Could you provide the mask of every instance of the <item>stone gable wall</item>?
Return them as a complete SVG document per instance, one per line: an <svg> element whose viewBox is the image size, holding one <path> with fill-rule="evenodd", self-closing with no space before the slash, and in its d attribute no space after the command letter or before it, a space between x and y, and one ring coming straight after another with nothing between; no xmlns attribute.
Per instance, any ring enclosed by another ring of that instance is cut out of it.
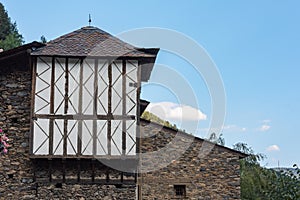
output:
<svg viewBox="0 0 300 200"><path fill-rule="evenodd" d="M175 195L174 185L186 185L186 198L183 199L240 199L240 171L239 158L227 149L216 146L202 158L198 155L203 149L203 142L198 139L195 140L186 134L174 133L174 131L157 125L151 125L144 123L142 132L144 137L142 141L142 153L143 151L142 163L144 169L161 168L157 171L151 171L142 175L142 179L138 180L142 183L142 193L143 199L182 199ZM147 153L156 151L163 149L159 155L153 156L153 154L147 155ZM177 155L178 150L182 152Z"/></svg>
<svg viewBox="0 0 300 200"><path fill-rule="evenodd" d="M85 184L76 183L72 184L58 183L38 183L34 182L33 169L33 164L29 157L30 111L31 76L29 71L15 71L11 73L0 72L0 126L10 139L9 144L12 145L9 149L8 154L0 156L0 199L59 199L104 199L108 200L113 199L136 199L136 185L107 185ZM73 176L77 175L76 169Z"/></svg>

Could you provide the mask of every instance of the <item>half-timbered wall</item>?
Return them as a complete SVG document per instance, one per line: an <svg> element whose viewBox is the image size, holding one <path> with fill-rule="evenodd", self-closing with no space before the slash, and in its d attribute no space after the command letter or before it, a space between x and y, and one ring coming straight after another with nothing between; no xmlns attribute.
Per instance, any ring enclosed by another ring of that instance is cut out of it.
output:
<svg viewBox="0 0 300 200"><path fill-rule="evenodd" d="M111 61L104 59L59 58L57 57L36 57L33 69L35 76L33 81L34 85L33 90L33 119L32 124L33 130L32 153L36 155L72 156L77 155L101 156L108 155L116 156L125 155L135 155L137 146L136 144L137 118L139 92L138 73L138 61L132 60L117 60Z"/></svg>

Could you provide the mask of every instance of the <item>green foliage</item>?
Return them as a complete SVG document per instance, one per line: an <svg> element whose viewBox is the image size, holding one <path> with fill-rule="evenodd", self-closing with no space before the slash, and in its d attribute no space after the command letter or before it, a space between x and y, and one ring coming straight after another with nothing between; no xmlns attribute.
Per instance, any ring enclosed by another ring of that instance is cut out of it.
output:
<svg viewBox="0 0 300 200"><path fill-rule="evenodd" d="M16 22L12 23L10 18L8 16L7 12L2 4L0 2L0 49L8 50L9 49L14 48L23 44L23 39L22 35L18 33Z"/></svg>
<svg viewBox="0 0 300 200"><path fill-rule="evenodd" d="M42 35L40 39L41 43L45 43L43 44L47 43L47 41L44 35Z"/></svg>
<svg viewBox="0 0 300 200"><path fill-rule="evenodd" d="M249 155L248 157L244 159L248 163L252 164L256 164L258 165L260 160L261 161L263 160L267 157L263 154L259 153L255 153L254 150L245 143L238 143L234 145L233 144L233 149L234 149L241 152Z"/></svg>
<svg viewBox="0 0 300 200"><path fill-rule="evenodd" d="M214 133L211 133L209 138L208 140L214 143L224 146L225 144L225 138L224 140L222 132L218 138L216 134L217 133L212 132Z"/></svg>
<svg viewBox="0 0 300 200"><path fill-rule="evenodd" d="M151 113L147 111L146 111L142 114L141 118L142 118L149 121L154 122L167 127L171 128L175 130L179 130L176 125L177 124L173 124L173 125L168 121L166 121Z"/></svg>
<svg viewBox="0 0 300 200"><path fill-rule="evenodd" d="M250 155L249 157L240 161L241 181L241 199L250 200L262 200L266 199L283 200L293 200L300 199L300 183L299 176L289 173L278 172L272 169L268 169L260 166L258 162L266 158L263 154L256 154L251 147L244 143L239 143L234 145L234 149ZM300 175L300 169L295 165L298 174Z"/></svg>
<svg viewBox="0 0 300 200"><path fill-rule="evenodd" d="M269 186L269 191L265 192L267 197L270 199L279 200L283 199L288 200L300 199L300 181L299 177L300 173L300 169L295 165L294 164L295 171L296 169L297 174L295 174L291 171L282 171L278 172L273 170L268 174Z"/></svg>

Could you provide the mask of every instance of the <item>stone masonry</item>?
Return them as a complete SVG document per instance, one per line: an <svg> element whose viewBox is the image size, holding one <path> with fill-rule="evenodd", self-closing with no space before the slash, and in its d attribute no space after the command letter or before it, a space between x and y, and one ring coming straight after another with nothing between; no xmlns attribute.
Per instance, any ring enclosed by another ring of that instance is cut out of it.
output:
<svg viewBox="0 0 300 200"><path fill-rule="evenodd" d="M149 172L143 174L141 179L142 187L142 199L150 199L205 199L209 200L222 199L240 199L240 175L239 154L228 148L213 144L208 142L204 143L202 139L196 138L185 133L177 132L175 130L152 123L142 121L142 132L144 135L142 142L142 168ZM185 197L179 197L175 195L174 185L183 185L187 188ZM205 145L213 145L211 151L205 151ZM149 154L152 152L157 152L161 152L157 154ZM155 171L151 171L151 169L159 169Z"/></svg>
<svg viewBox="0 0 300 200"><path fill-rule="evenodd" d="M52 183L35 183L33 177L33 164L29 157L29 144L30 122L30 104L31 82L31 74L27 71L15 71L7 73L0 72L0 126L10 139L9 144L13 146L9 148L9 153L5 155L0 155L0 199L78 199L82 200L87 199L136 199L136 185L96 185L76 183L72 184Z"/></svg>

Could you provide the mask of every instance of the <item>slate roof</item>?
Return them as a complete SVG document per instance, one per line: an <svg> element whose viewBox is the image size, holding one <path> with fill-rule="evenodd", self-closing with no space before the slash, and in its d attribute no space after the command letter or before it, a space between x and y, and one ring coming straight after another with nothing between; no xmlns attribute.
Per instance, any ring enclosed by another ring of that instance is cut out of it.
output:
<svg viewBox="0 0 300 200"><path fill-rule="evenodd" d="M160 127L161 132L163 132L163 129L166 129L170 131L170 133L173 133L174 135L179 134L186 137L189 137L195 140L196 141L205 142L206 147L211 147L211 145L214 147L220 148L224 150L236 155L240 157L238 158L241 159L248 157L249 155L236 150L232 149L228 147L213 143L208 140L198 137L182 131L181 130L177 130L170 127L165 126L158 123L141 118L140 117L140 121L146 124L148 125L146 126L153 126Z"/></svg>
<svg viewBox="0 0 300 200"><path fill-rule="evenodd" d="M89 56L94 57L136 57L151 58L155 58L157 53L158 53L158 49L144 49L135 47L123 41L100 29L96 27L88 26L64 35L47 43L46 46L39 48L32 52L31 55L44 56L68 56L85 57Z"/></svg>
<svg viewBox="0 0 300 200"><path fill-rule="evenodd" d="M10 57L16 56L24 52L26 52L30 53L30 51L35 50L33 49L39 48L46 45L39 42L33 41L35 42L33 42L11 49L1 52L0 53L0 60L4 60Z"/></svg>

